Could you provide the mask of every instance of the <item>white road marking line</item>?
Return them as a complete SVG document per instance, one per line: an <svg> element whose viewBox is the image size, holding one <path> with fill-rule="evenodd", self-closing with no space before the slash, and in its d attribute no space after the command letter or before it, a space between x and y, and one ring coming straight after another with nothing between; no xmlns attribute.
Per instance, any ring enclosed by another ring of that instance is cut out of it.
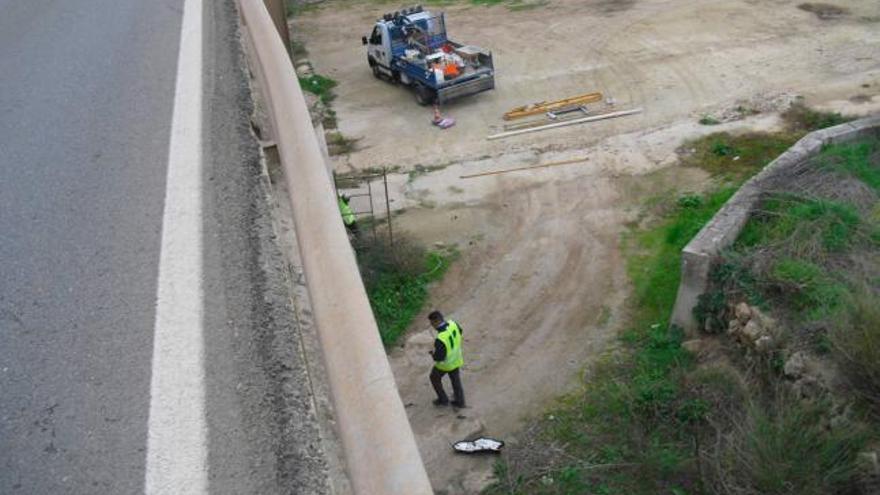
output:
<svg viewBox="0 0 880 495"><path fill-rule="evenodd" d="M202 242L202 12L203 0L185 0L183 13L167 172L155 320L145 482L145 495L173 494L177 495L206 494L208 489L207 430L205 411L205 381L203 333Z"/></svg>

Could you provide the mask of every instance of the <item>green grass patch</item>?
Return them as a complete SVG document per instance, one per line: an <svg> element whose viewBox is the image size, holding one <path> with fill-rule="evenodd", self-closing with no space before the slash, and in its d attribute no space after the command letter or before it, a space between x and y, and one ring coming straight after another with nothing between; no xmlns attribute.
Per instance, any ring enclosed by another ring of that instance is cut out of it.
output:
<svg viewBox="0 0 880 495"><path fill-rule="evenodd" d="M839 113L814 110L799 102L792 105L781 115L787 126L790 132L806 133L825 128L830 127L851 121L853 118L844 116Z"/></svg>
<svg viewBox="0 0 880 495"><path fill-rule="evenodd" d="M750 248L765 245L774 245L785 244L785 251L795 256L816 260L820 260L835 252L839 252L852 246L857 233L862 225L862 221L858 212L852 205L819 199L808 199L793 195L777 194L763 201L760 211L751 218L744 228L737 240L737 247Z"/></svg>
<svg viewBox="0 0 880 495"><path fill-rule="evenodd" d="M632 250L631 256L627 266L629 274L634 286L635 302L639 309L636 323L640 325L649 325L660 322L665 322L674 303L680 278L680 251L734 193L736 188L729 185L704 195L688 195L680 197L667 215L662 224L654 228L632 234L629 244Z"/></svg>
<svg viewBox="0 0 880 495"><path fill-rule="evenodd" d="M862 181L876 192L880 193L880 161L876 158L880 150L880 139L872 139L867 141L851 144L842 144L832 145L824 149L820 157L821 166L850 175Z"/></svg>
<svg viewBox="0 0 880 495"><path fill-rule="evenodd" d="M389 248L387 238L381 237L370 239L370 234L365 233L366 241L358 248L357 255L358 263L368 296L379 330L383 344L387 346L394 345L418 313L422 310L427 298L429 284L441 279L456 256L456 252L442 252L428 251L423 247L405 237L396 236L394 247Z"/></svg>
<svg viewBox="0 0 880 495"><path fill-rule="evenodd" d="M768 133L754 132L743 134L733 134L722 132L708 135L684 144L682 148L687 150L681 157L682 165L701 168L713 175L738 183L743 181L764 167L795 143L800 136L792 133Z"/></svg>
<svg viewBox="0 0 880 495"><path fill-rule="evenodd" d="M328 77L318 74L314 74L306 77L299 77L299 82L303 90L318 96L321 101L326 105L330 103L335 97L335 95L332 90L337 85L336 81Z"/></svg>
<svg viewBox="0 0 880 495"><path fill-rule="evenodd" d="M829 336L832 351L841 365L850 386L859 396L872 406L874 417L880 421L880 309L875 292L866 287L859 287L847 301L848 310L841 324L835 326Z"/></svg>
<svg viewBox="0 0 880 495"><path fill-rule="evenodd" d="M820 495L838 493L856 493L854 483L858 476L857 454L866 445L868 437L864 428L857 423L844 420L831 429L826 426L830 405L824 402L806 402L780 391L765 402L751 402L743 415L737 415L728 434L717 439L717 443L712 450L707 450L708 492L713 493L732 493Z"/></svg>
<svg viewBox="0 0 880 495"><path fill-rule="evenodd" d="M774 264L768 278L770 283L779 293L784 298L784 302L807 320L819 320L834 315L838 311L843 300L848 294L847 287L829 275L824 268L811 262L797 259L783 258Z"/></svg>
<svg viewBox="0 0 880 495"><path fill-rule="evenodd" d="M704 115L698 120L699 124L708 126L721 124L721 122L717 119L709 115Z"/></svg>

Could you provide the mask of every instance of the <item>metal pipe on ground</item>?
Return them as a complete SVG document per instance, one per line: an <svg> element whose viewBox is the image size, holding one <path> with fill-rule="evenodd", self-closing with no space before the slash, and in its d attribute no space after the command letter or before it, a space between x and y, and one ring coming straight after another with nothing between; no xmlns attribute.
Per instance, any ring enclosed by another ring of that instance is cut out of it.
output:
<svg viewBox="0 0 880 495"><path fill-rule="evenodd" d="M238 0L242 17L255 58L252 62L261 68L266 87L262 88L277 135L276 139L285 179L289 188L296 232L327 370L348 472L355 494L431 494L432 490L389 365L354 257L342 223L330 177L326 170L303 95L287 53L261 0Z"/></svg>
<svg viewBox="0 0 880 495"><path fill-rule="evenodd" d="M548 124L542 126L504 132L488 136L487 139L492 140L515 136L528 133L561 127L607 119L636 114L642 112L641 108L631 110L621 111L570 120L562 122Z"/></svg>

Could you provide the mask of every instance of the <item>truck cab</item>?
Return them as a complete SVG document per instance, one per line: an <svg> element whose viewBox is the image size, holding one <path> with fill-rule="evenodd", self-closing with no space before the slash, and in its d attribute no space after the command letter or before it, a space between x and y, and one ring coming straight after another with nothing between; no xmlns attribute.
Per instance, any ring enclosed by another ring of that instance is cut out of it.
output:
<svg viewBox="0 0 880 495"><path fill-rule="evenodd" d="M447 38L444 14L435 15L418 6L410 9L386 14L376 21L370 34L362 38L362 44L366 46L368 63L375 77L410 86L415 90L417 102L424 105L436 102L441 103L494 88L494 65L491 53L474 46L457 43Z"/></svg>

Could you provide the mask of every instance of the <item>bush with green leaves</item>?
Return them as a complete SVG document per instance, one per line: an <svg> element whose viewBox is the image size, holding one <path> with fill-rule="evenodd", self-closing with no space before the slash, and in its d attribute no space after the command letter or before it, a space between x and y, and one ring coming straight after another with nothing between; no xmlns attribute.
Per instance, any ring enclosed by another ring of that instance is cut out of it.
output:
<svg viewBox="0 0 880 495"><path fill-rule="evenodd" d="M454 252L430 252L413 240L403 235L396 235L392 245L386 236L362 233L357 252L357 260L367 293L379 330L382 341L386 346L392 346L396 342L423 307L428 298L428 284L441 279L455 255Z"/></svg>
<svg viewBox="0 0 880 495"><path fill-rule="evenodd" d="M843 320L834 326L829 336L833 352L841 363L851 389L864 399L872 406L874 416L880 421L880 306L876 292L867 286L857 289L846 303L849 310Z"/></svg>
<svg viewBox="0 0 880 495"><path fill-rule="evenodd" d="M723 434L719 433L712 442L704 444L701 453L707 492L725 495L818 495L855 493L858 470L857 456L867 443L867 431L858 423L843 419L838 420L834 428L827 427L830 405L822 401L814 402L802 401L781 389L765 401L751 400L742 413L736 412L728 419L732 426Z"/></svg>
<svg viewBox="0 0 880 495"><path fill-rule="evenodd" d="M318 74L298 78L300 85L303 90L318 96L321 102L327 105L336 97L332 90L338 85L336 81L328 77Z"/></svg>

